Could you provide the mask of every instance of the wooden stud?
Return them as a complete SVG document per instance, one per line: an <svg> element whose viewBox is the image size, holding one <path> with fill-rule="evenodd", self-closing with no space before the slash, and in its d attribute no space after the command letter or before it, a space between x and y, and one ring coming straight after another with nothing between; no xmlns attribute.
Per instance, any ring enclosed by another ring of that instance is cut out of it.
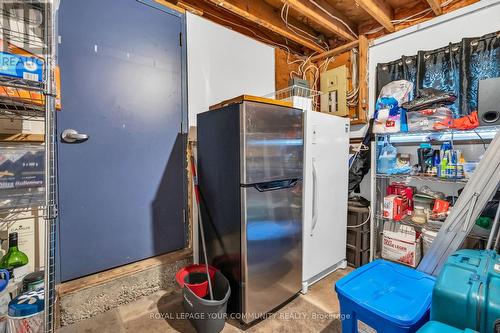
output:
<svg viewBox="0 0 500 333"><path fill-rule="evenodd" d="M185 9L184 9L177 5L165 0L155 0L155 2L173 10L174 10L180 13L185 13Z"/></svg>
<svg viewBox="0 0 500 333"><path fill-rule="evenodd" d="M358 46L360 41L356 40L328 51L322 53L315 56L311 57L311 62L316 62L323 59L330 57L335 56L350 50Z"/></svg>
<svg viewBox="0 0 500 333"><path fill-rule="evenodd" d="M442 14L441 1L439 0L427 0L428 3L431 8L436 16L438 16Z"/></svg>
<svg viewBox="0 0 500 333"><path fill-rule="evenodd" d="M383 0L356 0L360 7L364 9L364 10L384 27L384 28L390 32L395 32L395 27L391 21L393 18L393 9Z"/></svg>
<svg viewBox="0 0 500 333"><path fill-rule="evenodd" d="M353 41L357 38L353 34L348 31L345 26L338 22L334 20L326 14L322 12L313 4L308 1L296 0L280 0L285 4L289 5L289 6L305 16L312 20L326 29L340 37L349 41Z"/></svg>
<svg viewBox="0 0 500 333"><path fill-rule="evenodd" d="M287 28L281 18L271 9L266 8L271 6L264 2L260 3L263 6L258 14L250 12L250 5L255 3L254 1L248 2L242 0L232 1L230 2L226 0L206 0L216 5L222 7L234 14L274 32L319 53L324 52L324 49L317 44L310 40L298 35ZM239 6L235 3L241 4Z"/></svg>
<svg viewBox="0 0 500 333"><path fill-rule="evenodd" d="M369 43L367 37L364 35L359 35L359 57L358 66L359 68L358 73L359 77L358 108L358 121L365 123L367 119L368 105L368 66L368 53Z"/></svg>

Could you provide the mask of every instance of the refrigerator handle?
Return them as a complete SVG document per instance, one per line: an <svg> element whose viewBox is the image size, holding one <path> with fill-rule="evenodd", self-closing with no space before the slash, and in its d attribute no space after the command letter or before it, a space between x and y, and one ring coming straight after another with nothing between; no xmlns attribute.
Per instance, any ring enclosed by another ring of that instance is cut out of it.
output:
<svg viewBox="0 0 500 333"><path fill-rule="evenodd" d="M317 223L318 217L317 203L318 199L317 182L317 175L315 159L313 157L312 162L313 183L313 196L312 201L313 199L312 206L312 223L310 235L313 236L313 233Z"/></svg>
<svg viewBox="0 0 500 333"><path fill-rule="evenodd" d="M260 192L265 192L277 190L282 189L292 188L295 187L300 179L296 178L294 179L284 180L261 183L259 183L255 184L252 186Z"/></svg>

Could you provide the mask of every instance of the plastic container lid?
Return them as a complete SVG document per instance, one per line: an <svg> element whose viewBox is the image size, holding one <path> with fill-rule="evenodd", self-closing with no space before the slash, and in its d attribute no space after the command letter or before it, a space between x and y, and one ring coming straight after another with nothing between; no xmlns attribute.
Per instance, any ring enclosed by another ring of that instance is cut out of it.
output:
<svg viewBox="0 0 500 333"><path fill-rule="evenodd" d="M20 295L10 301L8 308L8 313L9 317L25 317L34 315L39 313L44 310L44 288L40 288L35 291L31 291Z"/></svg>
<svg viewBox="0 0 500 333"><path fill-rule="evenodd" d="M404 266L383 260L376 260L354 271L337 282L335 288L338 293L356 303L363 308L401 326L412 326L422 318L430 307L435 278L426 274Z"/></svg>
<svg viewBox="0 0 500 333"><path fill-rule="evenodd" d="M44 280L44 272L42 269L41 271L37 271L27 274L23 279L23 284L30 284L40 282Z"/></svg>
<svg viewBox="0 0 500 333"><path fill-rule="evenodd" d="M4 269L0 269L0 292L4 291L7 287L9 282L10 276L9 271Z"/></svg>

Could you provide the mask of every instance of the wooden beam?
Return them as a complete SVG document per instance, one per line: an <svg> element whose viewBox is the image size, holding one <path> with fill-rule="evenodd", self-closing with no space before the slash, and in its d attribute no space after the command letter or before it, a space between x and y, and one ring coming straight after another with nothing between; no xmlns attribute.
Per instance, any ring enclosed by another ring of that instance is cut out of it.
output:
<svg viewBox="0 0 500 333"><path fill-rule="evenodd" d="M180 13L185 13L185 9L182 8L166 0L155 0L155 2L173 10L177 11Z"/></svg>
<svg viewBox="0 0 500 333"><path fill-rule="evenodd" d="M256 1L234 0L230 2L226 0L206 0L216 5L222 7L234 14L269 30L306 47L319 53L324 52L324 49L312 41L308 39L298 35L287 28L286 26L279 16L273 11L276 9L264 2L259 2L259 7L255 6Z"/></svg>
<svg viewBox="0 0 500 333"><path fill-rule="evenodd" d="M311 20L320 25L329 31L344 39L348 41L354 41L356 38L346 27L339 22L334 20L325 13L319 10L315 5L308 1L298 0L281 0L283 3L288 5Z"/></svg>
<svg viewBox="0 0 500 333"><path fill-rule="evenodd" d="M358 72L359 78L358 82L359 86L358 99L358 120L366 122L367 118L368 106L368 81L367 83L368 75L368 53L369 43L367 37L364 35L359 35L359 51Z"/></svg>
<svg viewBox="0 0 500 333"><path fill-rule="evenodd" d="M442 14L441 1L439 0L427 0L428 3L431 8L436 16L438 16Z"/></svg>
<svg viewBox="0 0 500 333"><path fill-rule="evenodd" d="M316 62L323 59L330 57L335 56L348 51L358 46L359 42L360 41L356 40L354 41L346 44L333 49L322 53L315 56L311 57L311 62Z"/></svg>
<svg viewBox="0 0 500 333"><path fill-rule="evenodd" d="M357 24L356 24L352 21L344 14L331 5L327 0L314 0L314 2L325 10L333 16L334 16L343 21L354 31L357 32L358 30ZM322 10L318 8L318 11L322 12ZM328 14L326 15L330 18L331 18ZM334 20L337 21L339 20Z"/></svg>
<svg viewBox="0 0 500 333"><path fill-rule="evenodd" d="M377 21L387 30L390 32L395 32L395 27L391 21L394 16L393 9L383 0L356 0L360 7L362 8L371 16Z"/></svg>

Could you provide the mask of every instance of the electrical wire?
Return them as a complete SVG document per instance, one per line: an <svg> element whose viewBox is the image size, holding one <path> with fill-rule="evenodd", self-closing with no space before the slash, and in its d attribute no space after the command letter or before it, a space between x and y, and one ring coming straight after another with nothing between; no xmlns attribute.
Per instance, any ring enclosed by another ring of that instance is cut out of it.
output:
<svg viewBox="0 0 500 333"><path fill-rule="evenodd" d="M351 226L347 226L347 228L358 228L364 225L370 221L371 215L371 210L369 206L367 207L368 209L368 216L366 220L362 223L357 225Z"/></svg>
<svg viewBox="0 0 500 333"><path fill-rule="evenodd" d="M358 36L351 28L346 22L339 18L335 16L328 11L320 5L315 1L313 0L308 0L319 9L332 18L340 22L357 38L358 38Z"/></svg>
<svg viewBox="0 0 500 333"><path fill-rule="evenodd" d="M480 139L484 149L486 152L487 148L486 143L483 137L474 129L473 132L474 130L474 132L479 138Z"/></svg>
<svg viewBox="0 0 500 333"><path fill-rule="evenodd" d="M294 61L290 61L289 57L292 52L288 46L268 39L259 35L251 29L247 27L233 22L223 18L219 16L209 12L205 12L205 14L207 14L229 24L229 25L225 26L233 30L233 26L236 26L246 30L250 32L257 38L262 41L272 45L281 49L283 49L287 51L287 63L290 65L294 63L302 62L303 60L299 59ZM302 55L298 54L297 55L302 57Z"/></svg>
<svg viewBox="0 0 500 333"><path fill-rule="evenodd" d="M318 42L317 37L292 24L292 23L288 22L289 5L285 3L282 7L281 12L281 18L282 20L285 24L287 28L299 36L306 39L310 41L319 47L323 49L324 49ZM328 44L324 43L327 47L328 50L329 48Z"/></svg>
<svg viewBox="0 0 500 333"><path fill-rule="evenodd" d="M430 13L432 12L432 9L428 9L424 10L415 14L413 14L403 19L391 20L391 23L396 24L398 24L408 22L412 22L417 21L425 17ZM365 33L367 35L376 33L384 29L384 27L380 26L382 27L375 28ZM457 0L447 0L440 5L441 8L445 7ZM418 17L415 17L419 15L422 15Z"/></svg>

